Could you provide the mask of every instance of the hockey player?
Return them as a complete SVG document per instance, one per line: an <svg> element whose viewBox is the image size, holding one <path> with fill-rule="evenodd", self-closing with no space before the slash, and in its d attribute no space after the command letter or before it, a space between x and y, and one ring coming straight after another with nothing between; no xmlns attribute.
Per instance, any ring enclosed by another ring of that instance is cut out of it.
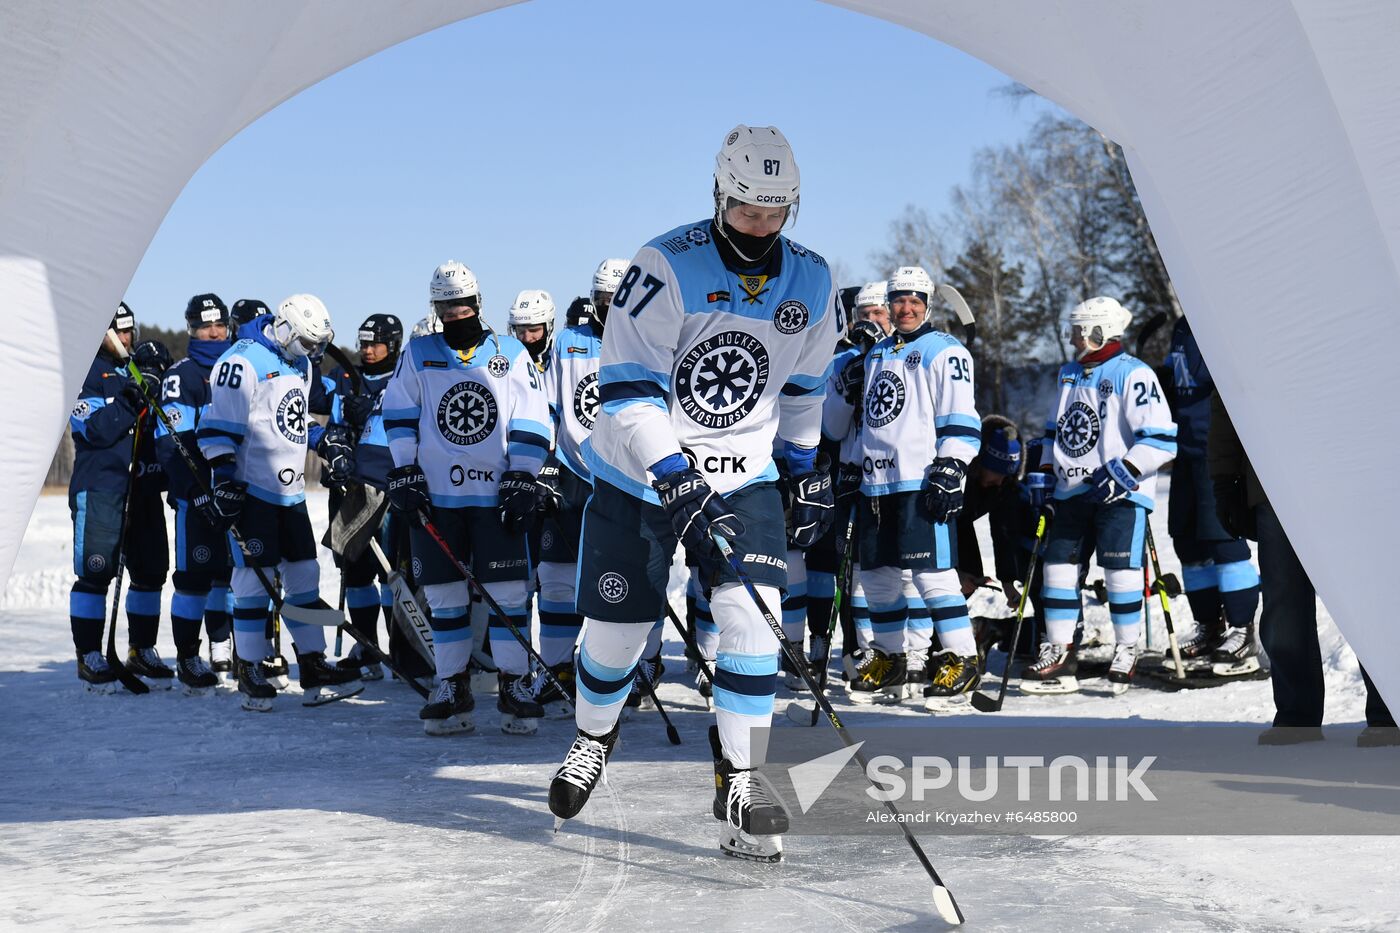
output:
<svg viewBox="0 0 1400 933"><path fill-rule="evenodd" d="M509 311L508 327L511 334L524 345L539 372L546 373L552 363L551 351L553 343L555 326L555 306L549 292L541 290L525 290L518 293Z"/></svg>
<svg viewBox="0 0 1400 933"><path fill-rule="evenodd" d="M236 300L230 309L229 332L229 339L234 340L241 339L245 336L241 333L243 327L258 317L271 313L265 303L257 299L245 299Z"/></svg>
<svg viewBox="0 0 1400 933"><path fill-rule="evenodd" d="M1072 309L1069 321L1075 360L1060 367L1058 401L1047 427L1041 467L1053 470L1055 511L1044 548L1044 601L1047 633L1037 659L1022 672L1022 690L1032 693L1064 693L1078 690L1077 663L1071 647L1080 605L1080 565L1094 552L1104 573L1116 644L1108 678L1116 693L1127 689L1135 671L1142 613L1142 572L1146 526L1154 501L1157 472L1175 456L1177 429L1152 368L1125 352L1120 341L1132 316L1115 298L1094 297Z"/></svg>
<svg viewBox="0 0 1400 933"><path fill-rule="evenodd" d="M576 575L583 509L592 490L591 475L584 461L583 446L599 417L598 368L609 304L628 264L624 259L604 259L594 274L585 320L564 330L555 341L545 383L555 435L555 449L538 476L544 513L538 573L541 657L569 696L556 696L552 684L545 681L538 698L549 718L565 717L575 694L574 650L584 622L576 607Z"/></svg>
<svg viewBox="0 0 1400 933"><path fill-rule="evenodd" d="M123 355L107 336L93 361L69 420L76 454L69 489L69 505L74 524L74 581L70 596L70 621L77 657L77 674L91 693L112 693L117 687L115 674L102 652L106 591L116 572L119 547L131 577L126 599L129 645L127 667L150 685L169 689L176 676L155 650L163 583L168 569L168 541L159 491L164 482L153 448L150 422L143 418L146 402L139 386L128 377ZM158 385L170 357L161 345L151 341L132 352L136 334L135 315L123 301L112 319L111 329L153 384ZM130 515L125 513L130 496ZM133 466L133 444L137 455Z"/></svg>
<svg viewBox="0 0 1400 933"><path fill-rule="evenodd" d="M216 294L210 293L192 296L184 312L190 338L187 356L168 370L161 388L161 405L179 437L170 435L163 423L157 428L157 449L169 484L171 501L175 510L175 591L171 605L172 633L177 653L177 675L190 695L207 694L218 683L218 673L231 672L231 620L227 608L231 568L228 536L192 506L201 495L201 488L176 443L196 460L201 480L208 482L208 467L198 449L197 432L209 406L209 378L214 364L229 348L229 311ZM201 617L210 641L211 667L204 664L198 650Z"/></svg>
<svg viewBox="0 0 1400 933"><path fill-rule="evenodd" d="M749 730L770 723L778 672L777 642L750 596L718 554L711 534L728 538L771 612L781 604L787 535L772 457L774 434L781 436L793 487L793 541L806 548L824 532L832 510L831 481L817 461L824 376L841 330L836 288L825 260L779 233L798 210L799 176L790 146L777 128L740 126L728 134L716 158L713 218L681 226L648 242L633 259L613 298L599 376L602 415L584 450L595 488L585 512L578 599L587 623L579 657L576 738L550 786L550 807L559 820L571 818L585 805L616 742L618 717L650 631L663 612L671 560L678 540L697 556L716 580L709 604L720 633L714 694L717 725L710 728L716 785L713 813L722 822L721 849L738 857L777 861L788 819L755 775Z"/></svg>
<svg viewBox="0 0 1400 933"><path fill-rule="evenodd" d="M334 337L329 314L317 297L300 293L283 300L274 313L253 319L239 331L245 335L220 356L213 366L209 405L197 432L199 447L212 470L211 495L201 506L221 531L237 526L247 549L233 553L234 638L238 657L236 675L245 710L270 711L275 692L256 663L271 651L265 630L268 596L254 568L279 568L287 605L325 607L320 597L316 545L305 503L305 466L308 446L315 449L328 462L333 476L349 477L353 452L343 429L322 429L308 415L309 357ZM326 662L324 632L318 627L285 622L296 649L304 706L319 705L359 694L363 689L355 671L343 671Z"/></svg>
<svg viewBox="0 0 1400 933"><path fill-rule="evenodd" d="M909 613L901 572L906 568L932 617L943 652L923 691L926 709L938 709L962 702L979 680L976 644L956 569L956 515L961 511L966 470L981 446L981 421L975 410L972 361L967 349L953 336L935 330L929 320L935 291L933 280L920 266L900 267L886 285L893 333L876 344L866 359L861 433L863 471L859 509L861 583L870 609L874 646L858 668L851 690L901 696L906 670L925 666L907 663L909 654L928 659L931 632L903 624Z"/></svg>
<svg viewBox="0 0 1400 933"><path fill-rule="evenodd" d="M894 329L890 319L890 311L886 295L888 286L887 281L876 281L865 284L857 294L855 301L855 317L857 321L868 321L875 325L884 336L889 336Z"/></svg>
<svg viewBox="0 0 1400 933"><path fill-rule="evenodd" d="M528 684L526 653L508 632L507 621L526 632L529 561L525 532L537 509L536 476L550 448L552 435L540 374L525 347L513 337L497 335L482 323L480 290L474 273L454 260L437 267L430 284L431 305L443 332L413 338L402 354L381 402L394 468L388 473L390 504L412 522L412 556L431 611L439 688L419 713L428 734L441 735L474 730L470 674L469 587L433 539L417 523L420 512L430 511L432 523L455 551L471 562L475 576L510 618L490 618L491 652L499 669L497 706L505 734L533 734L543 713Z"/></svg>
<svg viewBox="0 0 1400 933"><path fill-rule="evenodd" d="M1197 624L1195 634L1180 645L1181 658L1195 668L1209 664L1218 676L1240 676L1260 669L1254 635L1255 614L1259 604L1260 580L1245 539L1231 536L1216 518L1215 501L1207 463L1206 439L1210 429L1210 399L1214 384L1185 316L1176 321L1167 363L1171 370L1170 398L1179 433L1168 508L1168 526L1178 558L1182 561L1183 586Z"/></svg>

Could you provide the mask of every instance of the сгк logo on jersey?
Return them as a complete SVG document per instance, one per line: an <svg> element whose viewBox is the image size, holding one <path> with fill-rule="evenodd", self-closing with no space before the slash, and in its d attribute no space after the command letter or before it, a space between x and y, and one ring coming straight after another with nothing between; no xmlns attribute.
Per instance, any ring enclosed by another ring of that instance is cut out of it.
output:
<svg viewBox="0 0 1400 933"><path fill-rule="evenodd" d="M729 427L741 420L755 407L768 381L770 362L766 349L756 337L743 331L727 331L712 336L691 347L682 358L677 368L677 394L682 410L696 423L708 428L721 429Z"/></svg>
<svg viewBox="0 0 1400 933"><path fill-rule="evenodd" d="M307 438L307 415L306 400L301 388L297 387L287 393L278 404L275 421L279 431L292 443L304 443Z"/></svg>
<svg viewBox="0 0 1400 933"><path fill-rule="evenodd" d="M444 394L437 409L436 423L442 436L451 443L462 446L476 444L491 434L497 422L497 405L493 396L482 384L471 381L464 381L455 385Z"/></svg>
<svg viewBox="0 0 1400 933"><path fill-rule="evenodd" d="M578 422L586 429L592 430L596 421L599 403L598 386L598 372L591 372L578 382L574 396L573 405L573 411Z"/></svg>
<svg viewBox="0 0 1400 933"><path fill-rule="evenodd" d="M1057 422L1056 444L1072 458L1077 458L1087 453L1096 446L1100 431L1100 423L1097 415L1091 407L1082 401L1074 401Z"/></svg>
<svg viewBox="0 0 1400 933"><path fill-rule="evenodd" d="M903 382L894 371L886 370L879 373L871 383L865 399L865 424L871 427L881 427L893 421L902 410L906 394Z"/></svg>

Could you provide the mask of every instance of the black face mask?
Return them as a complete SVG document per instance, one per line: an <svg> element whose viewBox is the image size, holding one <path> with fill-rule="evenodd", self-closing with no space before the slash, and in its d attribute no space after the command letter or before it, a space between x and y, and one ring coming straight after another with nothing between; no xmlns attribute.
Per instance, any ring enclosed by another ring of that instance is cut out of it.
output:
<svg viewBox="0 0 1400 933"><path fill-rule="evenodd" d="M737 252L741 261L756 264L762 262L766 259L778 236L777 232L764 236L756 236L743 233L736 230L727 223L722 223L724 234Z"/></svg>
<svg viewBox="0 0 1400 933"><path fill-rule="evenodd" d="M360 368L361 372L370 375L380 375L392 371L396 363L397 357L396 353L385 354L385 357L376 363L361 363Z"/></svg>
<svg viewBox="0 0 1400 933"><path fill-rule="evenodd" d="M547 341L544 337L539 340L532 342L522 342L530 356L532 360L537 362L546 349Z"/></svg>
<svg viewBox="0 0 1400 933"><path fill-rule="evenodd" d="M476 314L468 317L442 322L443 336L448 346L455 350L467 350L476 345L480 340L483 333L483 328L480 315Z"/></svg>

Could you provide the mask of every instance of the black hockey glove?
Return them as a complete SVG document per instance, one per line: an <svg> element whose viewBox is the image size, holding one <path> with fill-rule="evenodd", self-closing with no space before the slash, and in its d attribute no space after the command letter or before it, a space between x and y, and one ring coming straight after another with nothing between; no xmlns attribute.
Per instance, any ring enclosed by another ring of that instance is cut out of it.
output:
<svg viewBox="0 0 1400 933"><path fill-rule="evenodd" d="M376 403L376 397L368 395L357 394L344 397L342 404L342 413L346 424L357 431L363 428L372 413Z"/></svg>
<svg viewBox="0 0 1400 933"><path fill-rule="evenodd" d="M853 406L858 405L863 389L865 374L865 355L859 355L849 360L835 378L834 387L837 393L849 404Z"/></svg>
<svg viewBox="0 0 1400 933"><path fill-rule="evenodd" d="M805 550L811 546L826 533L834 519L835 496L833 491L828 458L824 454L818 458L813 471L792 476L789 482L791 493L791 506L789 516L789 538L794 547Z"/></svg>
<svg viewBox="0 0 1400 933"><path fill-rule="evenodd" d="M320 441L317 446L316 451L326 462L329 480L336 485L341 485L351 478L355 465L355 452L353 444L354 435L351 429L345 425L333 424L326 428Z"/></svg>
<svg viewBox="0 0 1400 933"><path fill-rule="evenodd" d="M862 470L860 464L848 463L842 463L839 467L835 484L835 495L838 500L843 500L855 495L859 492L862 481Z"/></svg>
<svg viewBox="0 0 1400 933"><path fill-rule="evenodd" d="M559 490L560 468L556 460L551 459L544 464L536 478L537 509L543 514L547 515L556 513L563 508L563 499Z"/></svg>
<svg viewBox="0 0 1400 933"><path fill-rule="evenodd" d="M227 532L236 522L242 510L246 496L247 483L234 479L234 463L230 456L212 464L212 480L210 495L199 494L192 504L214 528Z"/></svg>
<svg viewBox="0 0 1400 933"><path fill-rule="evenodd" d="M141 343L132 351L131 358L153 396L159 397L160 387L165 373L174 363L169 351L160 341L149 340Z"/></svg>
<svg viewBox="0 0 1400 933"><path fill-rule="evenodd" d="M940 457L935 459L927 470L919 496L919 502L928 517L937 523L948 523L962 510L964 497L963 486L966 465L952 457Z"/></svg>
<svg viewBox="0 0 1400 933"><path fill-rule="evenodd" d="M686 548L698 555L715 556L718 551L710 537L713 530L732 542L745 531L745 526L733 513L726 501L710 487L700 472L692 467L668 473L658 478L652 485L668 515L678 537Z"/></svg>
<svg viewBox="0 0 1400 933"><path fill-rule="evenodd" d="M1216 477L1213 482L1215 513L1225 531L1233 537L1257 539L1257 528L1253 511L1248 504L1247 492L1242 476Z"/></svg>
<svg viewBox="0 0 1400 933"><path fill-rule="evenodd" d="M512 470L504 472L498 486L498 496L501 523L505 531L510 534L519 534L527 529L530 521L536 510L538 496L535 478L525 471Z"/></svg>
<svg viewBox="0 0 1400 933"><path fill-rule="evenodd" d="M414 515L428 508L431 503L425 475L417 462L400 467L396 467L387 473L387 496L391 506L394 510L403 514Z"/></svg>
<svg viewBox="0 0 1400 933"><path fill-rule="evenodd" d="M1101 504L1110 504L1125 498L1138 487L1136 470L1128 463L1118 458L1114 458L1106 464L1096 469L1091 475L1088 481L1092 488L1085 494L1088 501Z"/></svg>

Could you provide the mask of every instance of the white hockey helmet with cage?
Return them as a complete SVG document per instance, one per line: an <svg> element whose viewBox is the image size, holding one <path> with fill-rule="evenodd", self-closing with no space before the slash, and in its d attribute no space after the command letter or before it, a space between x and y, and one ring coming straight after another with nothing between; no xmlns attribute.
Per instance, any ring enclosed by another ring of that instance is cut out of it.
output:
<svg viewBox="0 0 1400 933"><path fill-rule="evenodd" d="M321 300L312 294L297 294L284 299L273 314L270 337L291 357L315 356L322 352L334 337L330 314Z"/></svg>
<svg viewBox="0 0 1400 933"><path fill-rule="evenodd" d="M1077 334L1083 337L1085 347L1077 354L1078 358L1101 348L1110 341L1120 339L1124 334L1132 318L1131 313L1112 297L1099 296L1086 300L1070 311L1068 339L1072 342Z"/></svg>

